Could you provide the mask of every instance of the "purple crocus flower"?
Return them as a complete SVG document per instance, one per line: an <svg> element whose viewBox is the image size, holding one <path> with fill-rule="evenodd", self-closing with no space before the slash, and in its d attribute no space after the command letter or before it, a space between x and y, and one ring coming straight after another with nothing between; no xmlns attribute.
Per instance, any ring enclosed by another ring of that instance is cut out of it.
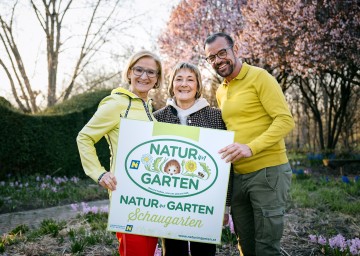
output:
<svg viewBox="0 0 360 256"><path fill-rule="evenodd" d="M327 241L326 238L320 235L318 238L318 243L321 245L326 245Z"/></svg>
<svg viewBox="0 0 360 256"><path fill-rule="evenodd" d="M74 176L71 178L71 180L72 182L77 183L78 183L79 180L80 179Z"/></svg>
<svg viewBox="0 0 360 256"><path fill-rule="evenodd" d="M156 249L154 255L155 256L162 256L162 252L161 248L158 247L158 245L157 243Z"/></svg>
<svg viewBox="0 0 360 256"><path fill-rule="evenodd" d="M97 213L99 210L97 206L94 206L90 208L90 211L93 213Z"/></svg>
<svg viewBox="0 0 360 256"><path fill-rule="evenodd" d="M330 247L334 249L339 248L342 253L345 249L346 249L347 245L344 237L340 234L338 234L338 235L329 239L329 243Z"/></svg>
<svg viewBox="0 0 360 256"><path fill-rule="evenodd" d="M70 205L73 211L78 211L78 206L79 208L78 204L72 204Z"/></svg>
<svg viewBox="0 0 360 256"><path fill-rule="evenodd" d="M312 243L317 243L317 236L315 235L309 235L309 238Z"/></svg>
<svg viewBox="0 0 360 256"><path fill-rule="evenodd" d="M350 246L349 244L350 253L351 251L352 255L356 255L360 254L360 239L356 237L356 238L350 240L350 242L348 239Z"/></svg>
<svg viewBox="0 0 360 256"><path fill-rule="evenodd" d="M89 207L87 203L83 202L81 204L82 208L82 212L86 214L90 212L91 208Z"/></svg>
<svg viewBox="0 0 360 256"><path fill-rule="evenodd" d="M109 207L107 206L103 206L100 208L100 212L104 213L108 213L109 211Z"/></svg>
<svg viewBox="0 0 360 256"><path fill-rule="evenodd" d="M232 234L235 234L234 223L232 219L231 213L229 216L229 227Z"/></svg>

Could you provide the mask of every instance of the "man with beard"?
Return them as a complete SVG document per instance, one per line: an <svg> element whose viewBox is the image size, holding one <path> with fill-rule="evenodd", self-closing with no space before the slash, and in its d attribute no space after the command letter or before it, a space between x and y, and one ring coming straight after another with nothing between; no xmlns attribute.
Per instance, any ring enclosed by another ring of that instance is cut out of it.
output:
<svg viewBox="0 0 360 256"><path fill-rule="evenodd" d="M283 232L285 207L290 187L292 171L287 158L284 138L294 127L294 122L286 101L281 89L275 78L269 74L266 70L253 66L241 61L239 47L227 33L215 33L205 40L205 52L207 61L217 73L225 79L218 89L216 95L219 107L222 111L222 116L228 130L235 131L235 142L219 151L225 161L233 163L234 171L233 187L231 205L231 211L240 249L244 255L271 256L280 255L280 241Z"/></svg>

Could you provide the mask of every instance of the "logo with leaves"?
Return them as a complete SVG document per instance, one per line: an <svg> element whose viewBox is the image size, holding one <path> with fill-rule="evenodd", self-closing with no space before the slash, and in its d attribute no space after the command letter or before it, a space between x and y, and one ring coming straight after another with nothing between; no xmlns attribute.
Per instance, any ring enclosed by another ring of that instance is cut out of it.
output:
<svg viewBox="0 0 360 256"><path fill-rule="evenodd" d="M166 157L156 157L155 159L149 154L145 154L141 156L141 161L143 164L145 169L150 172L161 173L165 175L179 175L191 177L203 180L207 180L211 175L211 170L208 165L204 162L192 160L187 160L183 159L180 166L178 161L174 159L170 159Z"/></svg>

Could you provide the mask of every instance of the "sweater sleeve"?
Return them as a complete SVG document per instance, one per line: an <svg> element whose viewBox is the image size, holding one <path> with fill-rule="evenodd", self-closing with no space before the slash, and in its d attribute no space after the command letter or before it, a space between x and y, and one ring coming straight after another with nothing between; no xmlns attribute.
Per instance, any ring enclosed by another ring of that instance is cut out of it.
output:
<svg viewBox="0 0 360 256"><path fill-rule="evenodd" d="M79 133L77 137L77 143L81 161L84 170L86 174L96 182L99 177L102 173L106 171L104 167L101 164L97 155L95 145L101 138L112 130L117 128L120 120L120 114L124 112L127 106L124 101L118 100L119 95L111 95L101 100L99 107L93 116L89 121L83 128Z"/></svg>
<svg viewBox="0 0 360 256"><path fill-rule="evenodd" d="M254 155L271 146L278 142L282 139L294 128L295 124L287 103L285 99L284 95L280 87L275 78L265 71L263 71L259 76L259 83L255 84L258 95L260 101L265 111L273 120L270 126L258 137L249 143L248 144Z"/></svg>

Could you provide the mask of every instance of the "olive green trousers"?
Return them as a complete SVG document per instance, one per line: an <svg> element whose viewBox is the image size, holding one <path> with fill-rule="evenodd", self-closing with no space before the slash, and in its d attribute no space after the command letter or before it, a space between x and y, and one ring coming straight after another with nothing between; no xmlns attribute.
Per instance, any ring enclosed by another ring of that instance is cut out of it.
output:
<svg viewBox="0 0 360 256"><path fill-rule="evenodd" d="M238 240L239 248L244 256L275 256L280 255L280 240L282 236L284 227L284 217L286 202L288 198L290 188L292 173L289 163L266 168L247 174L234 174L231 207L231 212L234 225Z"/></svg>

